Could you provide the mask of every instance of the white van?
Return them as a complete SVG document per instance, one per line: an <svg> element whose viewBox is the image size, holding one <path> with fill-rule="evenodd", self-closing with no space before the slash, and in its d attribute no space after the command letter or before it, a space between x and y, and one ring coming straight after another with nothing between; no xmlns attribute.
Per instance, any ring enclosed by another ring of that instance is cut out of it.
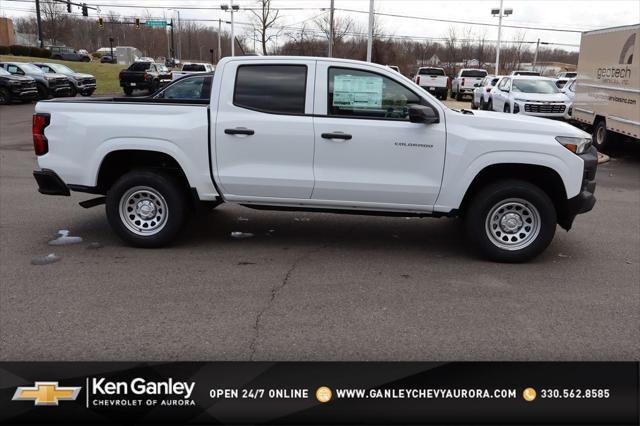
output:
<svg viewBox="0 0 640 426"><path fill-rule="evenodd" d="M593 126L593 143L600 150L605 149L612 139L613 133L627 136L638 140L640 136L640 56L640 24L583 32L581 42L575 100L572 113L573 118L579 122Z"/></svg>

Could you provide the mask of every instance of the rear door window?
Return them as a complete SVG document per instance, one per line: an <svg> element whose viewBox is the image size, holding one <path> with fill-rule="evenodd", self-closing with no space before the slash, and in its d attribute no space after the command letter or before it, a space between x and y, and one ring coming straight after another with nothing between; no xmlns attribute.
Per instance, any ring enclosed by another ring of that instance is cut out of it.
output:
<svg viewBox="0 0 640 426"><path fill-rule="evenodd" d="M154 99L192 100L209 100L211 92L212 76L198 76L196 77L188 77L177 81L166 88L154 97Z"/></svg>
<svg viewBox="0 0 640 426"><path fill-rule="evenodd" d="M233 100L234 105L245 108L262 112L277 114L305 114L305 108L307 72L307 65L282 65L267 64L263 65L242 65L238 67L235 84Z"/></svg>

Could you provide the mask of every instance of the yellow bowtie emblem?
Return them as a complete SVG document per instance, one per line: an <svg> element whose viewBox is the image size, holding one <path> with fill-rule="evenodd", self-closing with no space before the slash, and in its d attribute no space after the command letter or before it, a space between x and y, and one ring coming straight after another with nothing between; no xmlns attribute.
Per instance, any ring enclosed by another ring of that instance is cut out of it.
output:
<svg viewBox="0 0 640 426"><path fill-rule="evenodd" d="M34 405L51 406L57 406L59 401L70 400L75 400L80 392L81 387L62 387L58 386L58 382L35 382L34 387L18 387L12 399L15 401L34 401Z"/></svg>

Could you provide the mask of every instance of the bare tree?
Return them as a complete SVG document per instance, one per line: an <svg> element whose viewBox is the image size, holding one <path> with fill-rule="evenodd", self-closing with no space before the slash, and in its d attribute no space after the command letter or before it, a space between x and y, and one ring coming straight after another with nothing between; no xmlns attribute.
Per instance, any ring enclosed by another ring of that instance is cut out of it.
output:
<svg viewBox="0 0 640 426"><path fill-rule="evenodd" d="M65 26L67 22L67 17L64 5L60 3L48 2L42 2L41 8L44 38L49 38L52 44L58 44L60 37L65 31Z"/></svg>
<svg viewBox="0 0 640 426"><path fill-rule="evenodd" d="M254 16L254 25L256 29L257 37L255 34L253 39L257 39L261 45L263 54L267 56L267 44L273 39L278 37L282 30L274 31L274 26L280 17L280 10L271 8L271 0L257 0L259 11L251 10L251 12Z"/></svg>

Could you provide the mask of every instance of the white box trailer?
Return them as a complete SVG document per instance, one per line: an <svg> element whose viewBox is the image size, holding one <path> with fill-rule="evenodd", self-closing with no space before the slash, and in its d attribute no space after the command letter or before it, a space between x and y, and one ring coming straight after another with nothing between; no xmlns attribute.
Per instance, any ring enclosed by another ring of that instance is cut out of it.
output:
<svg viewBox="0 0 640 426"><path fill-rule="evenodd" d="M592 126L593 140L595 146L600 150L604 149L618 133L638 140L640 135L640 24L590 31L582 33L579 58L575 100L573 106L573 118L579 122Z"/></svg>

